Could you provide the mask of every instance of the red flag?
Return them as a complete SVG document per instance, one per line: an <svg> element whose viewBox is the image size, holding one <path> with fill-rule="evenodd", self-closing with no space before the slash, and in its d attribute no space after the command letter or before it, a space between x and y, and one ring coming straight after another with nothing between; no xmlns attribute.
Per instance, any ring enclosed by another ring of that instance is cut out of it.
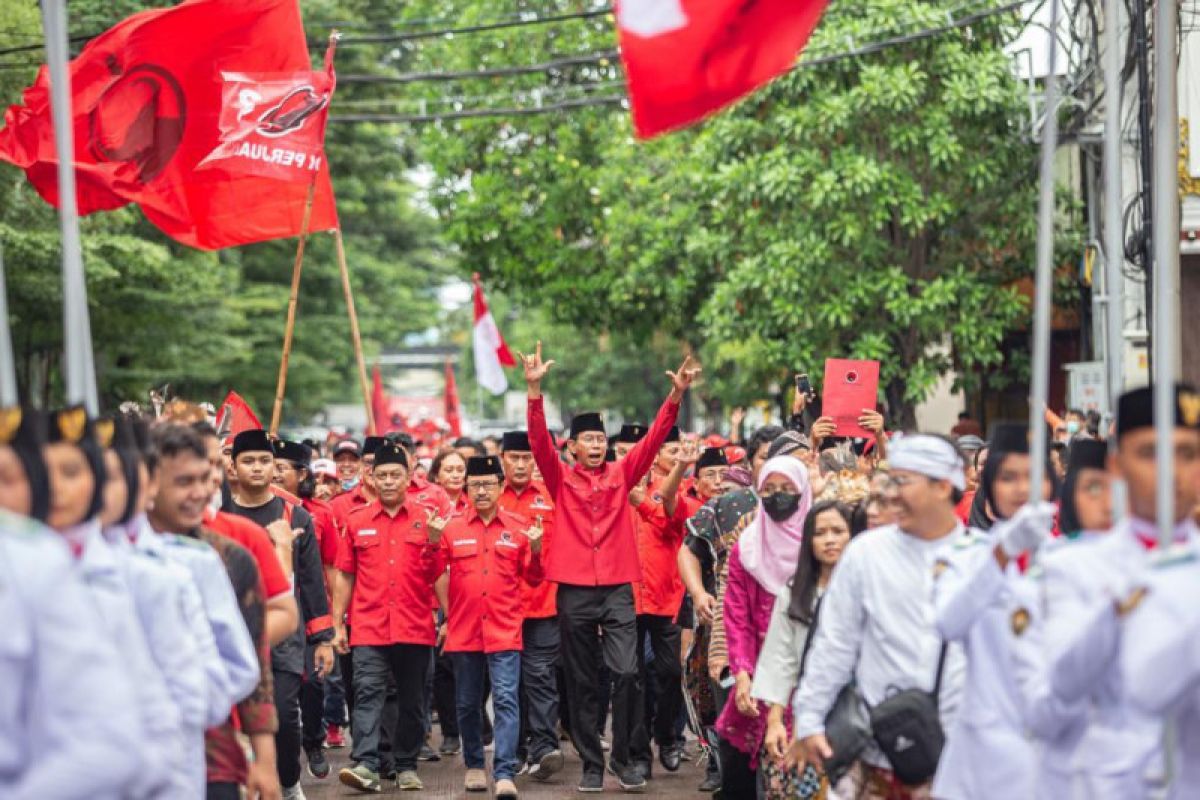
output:
<svg viewBox="0 0 1200 800"><path fill-rule="evenodd" d="M455 375L451 363L447 359L445 366L444 416L452 436L457 437L461 436L461 421L459 413L459 402Z"/></svg>
<svg viewBox="0 0 1200 800"><path fill-rule="evenodd" d="M382 435L390 430L389 402L382 383L380 368L377 364L373 369L372 384L372 396L371 403L374 422L373 435Z"/></svg>
<svg viewBox="0 0 1200 800"><path fill-rule="evenodd" d="M218 414L217 429L220 437L234 436L243 431L263 429L261 423L250 407L243 398L234 391L230 391L222 403Z"/></svg>
<svg viewBox="0 0 1200 800"><path fill-rule="evenodd" d="M313 96L297 94L287 100L237 81L269 74L280 80L313 79L297 0L187 0L176 7L137 13L89 42L70 66L77 183L81 215L138 203L149 220L176 241L199 248L214 249L299 234L309 183L317 178L310 230L329 230L338 226L327 164L309 149L289 146L292 138L323 130L325 107L312 110ZM47 71L44 66L18 106L9 108L0 135L0 158L24 168L31 183L50 204L57 204L56 162ZM228 87L222 73L240 73L234 83L265 98L251 107L254 95L234 95L258 129L251 136L279 133L276 144L264 151L258 138L242 156L221 159L222 148L237 132L221 126L229 117L222 97ZM264 166L274 177L263 177Z"/></svg>
<svg viewBox="0 0 1200 800"><path fill-rule="evenodd" d="M739 99L792 66L818 22L829 0L643 0L617 0L616 15L620 47L627 77L635 132L641 139L689 125Z"/></svg>

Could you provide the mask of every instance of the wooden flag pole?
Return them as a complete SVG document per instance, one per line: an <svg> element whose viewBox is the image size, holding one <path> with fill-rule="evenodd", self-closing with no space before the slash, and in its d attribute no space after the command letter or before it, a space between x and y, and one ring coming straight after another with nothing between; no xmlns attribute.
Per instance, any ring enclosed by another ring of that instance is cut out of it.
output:
<svg viewBox="0 0 1200 800"><path fill-rule="evenodd" d="M294 260L291 286L280 366L269 432L273 434L277 434L282 412L282 406L286 388L287 373L294 333L297 304L303 259L308 234L317 178L315 174L309 187L302 219L296 254Z"/></svg>
<svg viewBox="0 0 1200 800"><path fill-rule="evenodd" d="M377 422L374 418L374 414L365 364L358 321L347 264L343 239L339 226L334 231L336 251L349 318L359 380L367 417L367 430L372 434L378 434Z"/></svg>

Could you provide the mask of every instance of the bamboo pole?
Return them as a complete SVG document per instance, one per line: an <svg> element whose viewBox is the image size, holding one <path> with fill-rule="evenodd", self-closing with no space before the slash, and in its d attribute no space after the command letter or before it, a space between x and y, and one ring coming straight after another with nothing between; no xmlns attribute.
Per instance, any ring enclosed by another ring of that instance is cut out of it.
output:
<svg viewBox="0 0 1200 800"><path fill-rule="evenodd" d="M16 406L19 402L15 363L10 330L2 243L0 243L0 409Z"/></svg>
<svg viewBox="0 0 1200 800"><path fill-rule="evenodd" d="M292 279L281 359L269 432L273 435L277 433L281 418L283 401L286 389L287 374L294 333L299 287L305 248L308 235L317 178L315 174L309 187L302 219L296 254L294 259Z"/></svg>
<svg viewBox="0 0 1200 800"><path fill-rule="evenodd" d="M337 256L343 289L347 307L359 380L368 422L367 429L372 434L379 434L374 414L365 364L357 315L348 269L343 239L340 227L333 229Z"/></svg>

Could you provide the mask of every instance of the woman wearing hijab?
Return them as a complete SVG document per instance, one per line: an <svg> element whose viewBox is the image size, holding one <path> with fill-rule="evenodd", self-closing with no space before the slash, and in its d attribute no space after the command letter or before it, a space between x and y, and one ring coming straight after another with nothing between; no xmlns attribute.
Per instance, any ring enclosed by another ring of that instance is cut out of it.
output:
<svg viewBox="0 0 1200 800"><path fill-rule="evenodd" d="M805 645L815 622L818 603L851 536L852 513L849 507L835 501L822 501L813 505L806 519L796 572L789 585L777 595L768 632L759 657L751 696L769 705L764 745L768 761L763 764L764 776L778 776L775 781L786 780L793 789L788 797L819 798L824 796L820 779L812 769L796 774L793 759L785 760L793 740L790 716L791 699L801 675Z"/></svg>
<svg viewBox="0 0 1200 800"><path fill-rule="evenodd" d="M1059 518L1059 530L1069 539L1074 539L1087 532L1106 532L1113 526L1112 511L1111 480L1106 466L1107 444L1094 440L1078 439L1070 446L1066 474L1062 488Z"/></svg>
<svg viewBox="0 0 1200 800"><path fill-rule="evenodd" d="M771 458L760 471L757 486L758 504L756 514L730 553L723 610L730 671L736 688L726 702L715 726L721 738L722 794L733 799L757 796L756 769L767 722L767 706L751 696L757 659L764 643L777 596L786 589L799 561L805 521L813 499L805 465L791 456ZM767 797L782 796L785 787L767 787Z"/></svg>

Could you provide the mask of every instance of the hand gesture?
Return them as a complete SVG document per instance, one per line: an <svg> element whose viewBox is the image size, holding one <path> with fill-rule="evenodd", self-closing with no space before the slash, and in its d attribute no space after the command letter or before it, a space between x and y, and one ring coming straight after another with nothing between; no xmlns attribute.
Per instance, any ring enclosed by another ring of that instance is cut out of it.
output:
<svg viewBox="0 0 1200 800"><path fill-rule="evenodd" d="M700 450L699 441L690 439L683 442L680 448L676 461L676 468L685 468L693 465L697 463L700 457Z"/></svg>
<svg viewBox="0 0 1200 800"><path fill-rule="evenodd" d="M645 499L647 487L644 481L640 482L629 492L628 499L629 505L637 509Z"/></svg>
<svg viewBox="0 0 1200 800"><path fill-rule="evenodd" d="M450 520L449 516L443 518L439 516L435 510L429 509L426 513L426 520L429 532L428 537L429 544L438 544L445 529Z"/></svg>
<svg viewBox="0 0 1200 800"><path fill-rule="evenodd" d="M287 520L281 518L273 521L265 527L274 545L278 548L292 549L295 539L303 533L303 528L293 528Z"/></svg>
<svg viewBox="0 0 1200 800"><path fill-rule="evenodd" d="M542 520L540 516L535 518L535 524L523 533L529 541L531 552L538 555L541 551L544 532L542 526Z"/></svg>
<svg viewBox="0 0 1200 800"><path fill-rule="evenodd" d="M770 757L778 763L782 763L786 757L790 741L786 727L781 720L772 715L768 722L768 726L764 738L764 747Z"/></svg>
<svg viewBox="0 0 1200 800"><path fill-rule="evenodd" d="M878 411L871 409L862 409L862 412L857 421L859 426L869 431L877 437L883 433L884 429L884 418Z"/></svg>
<svg viewBox="0 0 1200 800"><path fill-rule="evenodd" d="M799 415L803 413L809 402L809 396L804 392L797 390L793 393L793 401L791 411L792 415Z"/></svg>
<svg viewBox="0 0 1200 800"><path fill-rule="evenodd" d="M542 344L539 340L536 344L536 350L534 355L527 356L517 351L524 369L524 374L527 384L537 386L556 362L553 360L543 361L542 354Z"/></svg>
<svg viewBox="0 0 1200 800"><path fill-rule="evenodd" d="M671 379L673 388L670 398L677 403L682 397L684 393L692 384L703 370L695 365L689 354L676 372L669 371L665 372Z"/></svg>
<svg viewBox="0 0 1200 800"><path fill-rule="evenodd" d="M743 423L746 416L746 412L745 408L740 406L732 409L730 413L730 424L732 429L735 429Z"/></svg>

